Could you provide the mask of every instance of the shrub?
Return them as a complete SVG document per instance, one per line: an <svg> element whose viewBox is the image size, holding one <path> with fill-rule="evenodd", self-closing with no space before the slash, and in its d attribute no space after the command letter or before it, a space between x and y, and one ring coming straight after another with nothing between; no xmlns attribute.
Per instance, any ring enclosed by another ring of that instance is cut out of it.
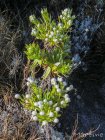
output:
<svg viewBox="0 0 105 140"><path fill-rule="evenodd" d="M25 52L30 63L30 71L31 75L28 77L27 81L28 93L22 98L21 99L19 95L15 96L22 100L21 101L25 108L32 111L32 119L36 121L38 121L42 123L42 125L45 125L50 122L58 123L58 117L60 117L60 113L61 109L66 107L70 101L70 99L68 93L70 91L74 88L71 84L69 87L66 78L70 73L72 66L72 64L70 58L70 37L69 33L71 32L71 27L75 16L71 16L72 12L70 9L66 9L62 11L62 14L58 17L58 21L52 20L52 19L47 10L48 9L42 9L41 12L42 17L41 19L37 19L34 15L30 16L30 21L33 25L33 26L31 34L35 37L35 42L31 43L33 44L26 45L26 50ZM36 72L38 68L42 68L44 72L43 76L39 78L39 81L35 79ZM43 47L41 47L39 42L43 41ZM47 81L46 86L43 86L43 81L44 83ZM49 83L48 79L51 79Z"/></svg>

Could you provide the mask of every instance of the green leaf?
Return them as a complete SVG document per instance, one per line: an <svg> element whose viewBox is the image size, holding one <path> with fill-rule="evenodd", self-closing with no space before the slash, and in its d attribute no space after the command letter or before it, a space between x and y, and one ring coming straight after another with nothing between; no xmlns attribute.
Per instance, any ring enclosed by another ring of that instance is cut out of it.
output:
<svg viewBox="0 0 105 140"><path fill-rule="evenodd" d="M51 17L48 12L47 9L42 9L41 11L42 17L44 21L44 22L49 24L51 21Z"/></svg>
<svg viewBox="0 0 105 140"><path fill-rule="evenodd" d="M49 75L51 71L51 69L52 68L48 67L47 68L43 75L43 79L46 79Z"/></svg>

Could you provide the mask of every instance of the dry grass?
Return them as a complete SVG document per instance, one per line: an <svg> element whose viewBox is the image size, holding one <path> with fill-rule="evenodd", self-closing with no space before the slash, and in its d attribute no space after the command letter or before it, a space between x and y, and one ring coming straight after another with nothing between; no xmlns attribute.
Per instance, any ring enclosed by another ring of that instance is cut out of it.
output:
<svg viewBox="0 0 105 140"><path fill-rule="evenodd" d="M17 45L19 48L19 44L21 40L21 33L19 29L15 29L12 25L12 20L10 20L6 14L0 13L0 68L1 66L0 73L0 81L3 82L9 80L11 79L9 78L13 78L16 77L16 73L17 73L22 63L22 59L20 54L19 53L17 49Z"/></svg>
<svg viewBox="0 0 105 140"><path fill-rule="evenodd" d="M30 121L30 114L28 113L26 114L24 110L23 110L18 102L14 99L13 94L13 90L7 86L0 85L1 89L0 87L0 140L43 140L43 138L39 132L38 127L36 123Z"/></svg>
<svg viewBox="0 0 105 140"><path fill-rule="evenodd" d="M21 32L19 28L12 26L12 21L11 17L10 20L7 15L8 14L0 13L0 69L1 67L0 72L0 140L43 140L43 138L38 129L38 125L34 122L30 121L30 113L25 111L14 97L15 92L19 90L17 86L17 84L21 84L19 80L23 81L22 80L22 74L20 74L20 68L22 72L23 70L23 61L20 53L18 48L20 47L21 37ZM18 73L18 77L17 75Z"/></svg>
<svg viewBox="0 0 105 140"><path fill-rule="evenodd" d="M88 136L92 136L94 133L95 135L95 133L99 128L99 127L96 129L90 129L88 132L84 133L83 132L81 133L78 132L78 116L77 114L77 118L75 122L74 127L73 127L71 136L70 140L83 140L87 138Z"/></svg>

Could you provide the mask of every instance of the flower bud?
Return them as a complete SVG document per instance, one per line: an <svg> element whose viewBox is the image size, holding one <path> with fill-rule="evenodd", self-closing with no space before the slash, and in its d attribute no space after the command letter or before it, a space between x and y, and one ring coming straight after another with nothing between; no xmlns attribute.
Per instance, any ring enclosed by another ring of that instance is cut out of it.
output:
<svg viewBox="0 0 105 140"><path fill-rule="evenodd" d="M15 98L18 99L20 98L20 95L19 94L15 94Z"/></svg>
<svg viewBox="0 0 105 140"><path fill-rule="evenodd" d="M59 121L56 117L54 120L54 123L58 123Z"/></svg>

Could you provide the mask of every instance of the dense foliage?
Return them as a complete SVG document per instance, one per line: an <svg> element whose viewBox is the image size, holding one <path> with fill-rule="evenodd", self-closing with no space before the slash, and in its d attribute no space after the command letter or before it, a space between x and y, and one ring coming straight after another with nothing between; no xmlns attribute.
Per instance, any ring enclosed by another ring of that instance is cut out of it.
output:
<svg viewBox="0 0 105 140"><path fill-rule="evenodd" d="M47 10L48 9L42 9L41 12L42 18L37 20L36 16L32 15L29 17L30 21L33 25L32 31L31 33L35 38L35 42L31 43L33 44L26 45L26 50L25 52L27 56L29 64L30 64L30 73L31 73L27 80L27 85L28 89L27 92L28 92L24 98L21 98L17 95L15 95L16 98L20 98L23 105L27 109L32 111L32 119L36 121L38 121L42 123L42 125L45 125L50 122L58 123L58 118L60 114L61 109L66 107L70 101L70 99L68 94L73 88L72 84L68 86L67 79L67 77L70 73L72 67L72 63L70 57L70 37L71 27L75 16L71 16L72 12L70 9L66 9L62 11L62 14L58 17L58 21L52 20L52 19ZM41 69L39 68L42 68L44 72L43 71L43 76L38 79L35 78L36 73ZM50 82L47 82L45 87L43 87L42 81L44 81L50 79ZM43 46L42 45L41 47L39 42L42 42Z"/></svg>

